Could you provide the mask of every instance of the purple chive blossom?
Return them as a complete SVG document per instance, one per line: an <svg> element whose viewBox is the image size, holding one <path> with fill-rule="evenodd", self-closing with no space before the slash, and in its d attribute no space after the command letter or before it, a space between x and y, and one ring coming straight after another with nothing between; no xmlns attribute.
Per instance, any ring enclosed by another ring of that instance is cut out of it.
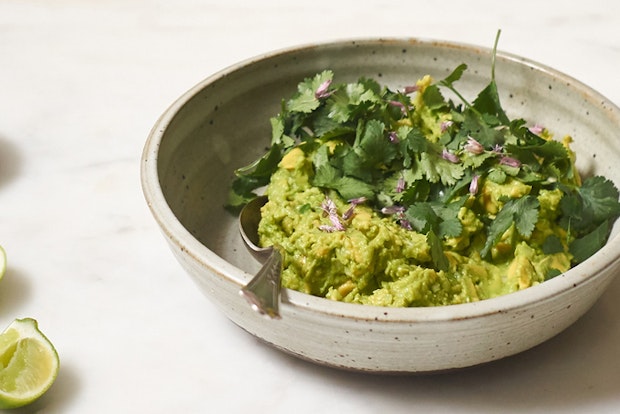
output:
<svg viewBox="0 0 620 414"><path fill-rule="evenodd" d="M507 156L503 156L499 161L501 165L504 165L517 168L521 166L521 162L517 159L512 157Z"/></svg>
<svg viewBox="0 0 620 414"><path fill-rule="evenodd" d="M349 200L350 206L341 217L345 220L347 220L353 216L354 212L356 206L363 203L368 200L364 196Z"/></svg>
<svg viewBox="0 0 620 414"><path fill-rule="evenodd" d="M399 139L396 132L392 131L388 133L388 140L392 143L397 144L399 143Z"/></svg>
<svg viewBox="0 0 620 414"><path fill-rule="evenodd" d="M344 225L343 224L340 220L339 216L335 215L329 215L329 218L331 222L334 229L340 231L344 231L345 229Z"/></svg>
<svg viewBox="0 0 620 414"><path fill-rule="evenodd" d="M321 207L324 213L324 216L332 215L336 214L337 208L335 204L331 198L327 197L325 197L325 199L321 205Z"/></svg>
<svg viewBox="0 0 620 414"><path fill-rule="evenodd" d="M478 191L478 187L480 175L474 175L470 184L469 189L469 193L472 195L476 195Z"/></svg>
<svg viewBox="0 0 620 414"><path fill-rule="evenodd" d="M529 131L537 135L543 132L544 128L544 127L538 124L536 124L530 127L529 126Z"/></svg>
<svg viewBox="0 0 620 414"><path fill-rule="evenodd" d="M405 209L404 208L403 206L392 205L390 206L382 207L381 212L386 215L392 215L400 213L403 213Z"/></svg>
<svg viewBox="0 0 620 414"><path fill-rule="evenodd" d="M404 89L404 93L406 94L410 94L418 91L419 90L419 86L417 85L413 85L409 86L406 86Z"/></svg>
<svg viewBox="0 0 620 414"><path fill-rule="evenodd" d="M408 230L412 230L413 228L410 221L406 219L405 212L405 207L396 205L392 205L381 208L381 212L386 215L390 215L395 216L396 222L397 220L401 227Z"/></svg>
<svg viewBox="0 0 620 414"><path fill-rule="evenodd" d="M493 147L492 151L493 153L498 154L502 153L503 149L503 146L499 145L501 144L497 144Z"/></svg>
<svg viewBox="0 0 620 414"><path fill-rule="evenodd" d="M396 193L400 193L404 191L405 189L405 181L404 177L400 176L398 180L395 189Z"/></svg>
<svg viewBox="0 0 620 414"><path fill-rule="evenodd" d="M445 121L441 122L440 127L440 129L442 133L447 131L453 124L453 121L449 120L447 121Z"/></svg>
<svg viewBox="0 0 620 414"><path fill-rule="evenodd" d="M324 201L321 205L321 207L324 213L324 216L328 216L332 225L324 225L318 226L320 230L329 232L338 231L342 231L346 230L340 219L337 212L337 208L334 202L327 196Z"/></svg>
<svg viewBox="0 0 620 414"><path fill-rule="evenodd" d="M404 213L400 219L399 218L399 223L401 226L403 228L407 230L413 230L413 226L412 226L410 221L404 218Z"/></svg>
<svg viewBox="0 0 620 414"><path fill-rule="evenodd" d="M402 113L405 114L407 113L407 109L405 105L401 102L394 100L392 100L388 102L389 105L400 108Z"/></svg>
<svg viewBox="0 0 620 414"><path fill-rule="evenodd" d="M476 155L482 154L485 151L483 145L475 139L471 137L468 137L468 139L465 145L464 144L464 149L469 152Z"/></svg>
<svg viewBox="0 0 620 414"><path fill-rule="evenodd" d="M442 158L452 163L459 163L460 161L459 157L455 154L450 152L446 149L443 149L442 154Z"/></svg>
<svg viewBox="0 0 620 414"><path fill-rule="evenodd" d="M333 92L334 91L328 91L329 88L332 82L332 80L331 79L327 79L319 85L319 86L316 90L314 95L316 99L320 99L329 97Z"/></svg>
<svg viewBox="0 0 620 414"><path fill-rule="evenodd" d="M362 197L355 198L348 201L350 204L357 205L362 204L368 200L367 197L363 196L360 196Z"/></svg>

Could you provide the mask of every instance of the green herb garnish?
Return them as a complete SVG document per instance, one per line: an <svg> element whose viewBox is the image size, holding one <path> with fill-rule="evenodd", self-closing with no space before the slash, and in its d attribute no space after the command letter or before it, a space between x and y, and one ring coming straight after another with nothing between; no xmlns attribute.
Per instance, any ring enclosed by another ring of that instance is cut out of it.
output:
<svg viewBox="0 0 620 414"><path fill-rule="evenodd" d="M425 234L430 247L433 265L438 270L448 270L449 263L444 250L444 240L461 236L463 230L457 214L466 201L485 225L484 239L474 241L479 247L480 257L488 259L507 233L511 231L523 239L530 238L538 222L541 209L537 196L543 191L561 191L562 198L553 220L564 230L565 237L549 236L542 249L551 253L567 249L572 255L574 264L583 261L603 246L620 211L619 192L612 182L602 177L590 177L581 182L568 142L554 141L549 132L537 125L529 126L524 119L510 119L502 107L495 78L495 59L499 32L494 47L490 83L470 102L459 92L457 85L468 66L463 63L445 78L435 83L428 76L401 91L393 91L371 79L362 78L352 83L335 83L333 72L326 70L300 83L297 91L289 100L283 100L281 112L270 120L273 132L269 151L252 165L236 171L230 206L240 206L255 196L254 189L267 184L283 156L294 148L299 148L313 158L312 186L337 192L344 200L357 200L350 205L364 202L386 215L392 216L402 227ZM485 210L481 186L508 183L527 186L528 191L515 197L503 197L495 201L496 211ZM324 231L342 231L339 219L330 212L333 225L323 227ZM456 97L458 103L443 96L446 90Z"/></svg>

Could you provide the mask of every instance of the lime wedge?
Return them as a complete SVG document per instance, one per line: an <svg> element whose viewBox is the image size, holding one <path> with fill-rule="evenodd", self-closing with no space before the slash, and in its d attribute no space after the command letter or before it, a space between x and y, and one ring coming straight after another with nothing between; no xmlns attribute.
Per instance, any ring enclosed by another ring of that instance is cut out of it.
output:
<svg viewBox="0 0 620 414"><path fill-rule="evenodd" d="M0 336L0 408L16 408L33 402L46 392L55 380L59 369L59 359L56 350L47 338L39 331L37 321L30 318L14 320Z"/></svg>

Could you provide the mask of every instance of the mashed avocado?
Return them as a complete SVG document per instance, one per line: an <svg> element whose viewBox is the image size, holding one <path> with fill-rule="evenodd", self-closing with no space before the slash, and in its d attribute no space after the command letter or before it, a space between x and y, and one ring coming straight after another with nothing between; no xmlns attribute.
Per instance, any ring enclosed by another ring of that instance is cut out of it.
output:
<svg viewBox="0 0 620 414"><path fill-rule="evenodd" d="M564 231L552 221L561 197L559 190L542 192L538 197L541 207L536 229L528 239L520 238L512 228L503 235L502 241L493 249L491 261L482 260L479 253L484 240L483 223L477 218L476 209L496 210L493 206L504 195L517 196L526 190L514 182L484 185L482 193L483 206L478 206L474 197L466 201L457 214L464 230L460 237L443 241L450 266L446 272L433 269L430 247L424 234L404 228L392 219L364 205L356 205L344 231L323 231L321 225L330 224L321 207L327 197L324 191L311 185L312 164L311 157L296 147L281 160L279 169L272 176L267 194L270 201L263 207L259 233L263 244L279 246L284 253L283 286L306 293L341 301L382 306L430 306L466 303L510 293L543 282L551 271L564 272L570 267L571 255L567 252L543 254L541 243L550 235L565 236ZM335 204L341 216L351 207L332 190L327 195Z"/></svg>
<svg viewBox="0 0 620 414"><path fill-rule="evenodd" d="M268 152L250 166L237 170L229 206L241 206L254 196L256 188L267 185L268 201L263 208L259 231L261 245L275 245L283 254L282 286L339 301L382 306L436 306L472 302L510 293L544 282L588 258L604 244L620 211L619 194L613 182L599 176L582 179L576 169L570 136L556 142L548 130L520 119L510 120L500 104L494 79L470 102L462 98L454 86L466 69L464 63L437 84L428 75L397 92L363 77L358 82L334 84L332 71L325 71L300 83L296 94L282 103L282 112L271 119L272 139ZM463 100L458 104L442 95L446 88Z"/></svg>

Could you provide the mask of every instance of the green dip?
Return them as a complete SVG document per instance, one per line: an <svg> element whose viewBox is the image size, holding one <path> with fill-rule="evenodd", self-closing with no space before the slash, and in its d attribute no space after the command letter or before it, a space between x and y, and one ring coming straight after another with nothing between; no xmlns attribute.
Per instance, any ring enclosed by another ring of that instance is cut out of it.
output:
<svg viewBox="0 0 620 414"><path fill-rule="evenodd" d="M300 83L296 94L282 103L282 112L271 119L272 139L269 151L252 165L237 170L229 207L241 206L255 195L256 188L267 185L268 202L263 208L258 232L262 246L275 245L283 254L282 286L337 301L382 306L409 307L449 305L473 302L526 289L558 275L591 256L607 241L613 222L620 213L619 193L613 183L601 176L582 179L576 169L569 136L557 142L545 128L530 126L522 119L510 120L502 109L494 80L469 104L454 87L467 66L462 65L438 84L426 75L414 85L395 92L367 78L348 84L332 84L333 73L325 71ZM440 91L447 88L464 101L459 104L445 98Z"/></svg>
<svg viewBox="0 0 620 414"><path fill-rule="evenodd" d="M562 239L566 234L554 221L561 194L558 190L541 192L538 197L541 207L536 229L528 240L521 237L513 230L506 232L501 241L492 251L492 260L482 260L479 253L486 237L476 211L492 208L501 195L516 197L528 191L527 187L513 183L482 186L482 199L471 197L458 212L458 217L463 225L463 234L457 238L450 238L444 241L446 255L450 263L449 271L438 271L432 268L430 247L424 234L403 228L392 219L364 205L356 205L353 216L346 222L346 230L329 232L320 230L320 225L330 223L320 207L326 196L323 190L311 185L312 161L297 147L286 155L273 175L267 191L269 202L263 207L259 233L262 244L279 246L284 254L282 280L283 286L306 293L341 301L382 306L431 306L464 303L486 299L520 290L544 281L552 268L562 273L570 267L571 255L567 252L544 254L541 245L549 234L556 234ZM339 212L344 213L350 206L332 190L328 195L336 204ZM490 205L480 205L480 200L487 200Z"/></svg>

